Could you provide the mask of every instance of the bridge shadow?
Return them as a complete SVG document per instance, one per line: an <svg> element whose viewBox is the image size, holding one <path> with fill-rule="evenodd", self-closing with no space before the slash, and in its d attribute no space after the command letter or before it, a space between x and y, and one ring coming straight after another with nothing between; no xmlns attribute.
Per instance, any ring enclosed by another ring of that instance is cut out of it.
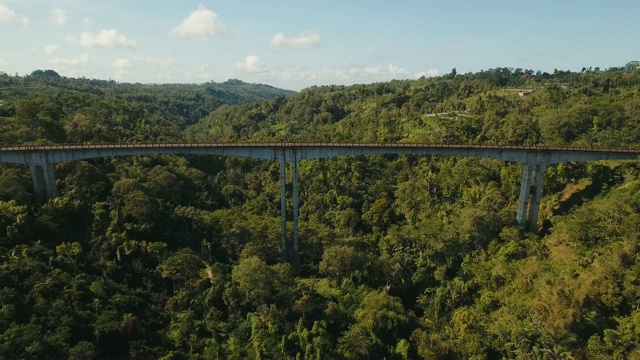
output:
<svg viewBox="0 0 640 360"><path fill-rule="evenodd" d="M622 176L616 176L620 166L612 166L598 165L594 173L590 175L591 183L575 191L571 192L567 196L560 199L555 203L551 199L551 204L547 203L545 207L542 211L544 214L539 236L544 236L549 234L553 226L552 222L550 218L554 216L560 216L568 214L574 208L578 207L587 202L593 199L602 193L605 188L619 184L622 180ZM579 187L576 183L566 184L565 191L569 187Z"/></svg>

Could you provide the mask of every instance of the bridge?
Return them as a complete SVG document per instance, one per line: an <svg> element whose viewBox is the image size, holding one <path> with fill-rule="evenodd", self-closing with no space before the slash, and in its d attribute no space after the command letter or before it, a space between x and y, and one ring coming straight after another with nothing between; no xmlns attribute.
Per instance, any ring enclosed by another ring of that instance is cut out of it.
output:
<svg viewBox="0 0 640 360"><path fill-rule="evenodd" d="M60 162L118 156L162 155L167 154L186 155L236 156L276 161L280 163L281 215L281 260L291 262L295 270L299 269L299 245L298 226L299 206L298 161L344 156L378 155L393 154L451 156L488 158L520 163L524 163L517 214L517 221L530 230L537 231L538 213L543 191L543 181L547 166L554 163L606 160L636 160L640 155L640 149L532 146L468 145L399 143L380 144L372 143L268 143L148 143L126 144L75 144L28 146L0 146L0 162L28 165L31 171L36 201L41 204L58 195L53 165ZM286 163L292 163L293 179L293 242L288 242L286 232Z"/></svg>

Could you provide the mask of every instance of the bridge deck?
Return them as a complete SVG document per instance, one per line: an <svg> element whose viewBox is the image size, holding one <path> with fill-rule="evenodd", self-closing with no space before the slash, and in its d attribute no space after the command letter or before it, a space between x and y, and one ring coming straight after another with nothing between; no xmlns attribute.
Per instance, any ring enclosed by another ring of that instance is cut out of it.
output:
<svg viewBox="0 0 640 360"><path fill-rule="evenodd" d="M135 149L154 148L158 149L179 148L222 148L241 147L264 148L342 148L346 147L357 148L416 148L427 149L432 148L455 149L483 149L506 150L553 151L624 153L635 153L640 154L640 148L605 147L554 146L532 145L503 145L481 144L439 144L417 143L348 143L284 142L238 142L234 143L114 143L92 144L67 144L33 145L0 146L0 151L6 152L21 151L47 151L66 150Z"/></svg>
<svg viewBox="0 0 640 360"><path fill-rule="evenodd" d="M640 148L602 148L571 146L561 146L470 144L375 143L326 143L304 142L249 142L247 143L120 143L88 144L61 144L10 146L0 146L0 162L24 164L30 166L37 202L44 203L46 199L58 196L54 173L54 164L59 162L118 156L178 154L183 155L238 156L276 161L280 161L281 177L282 238L283 260L287 257L285 195L286 163L293 162L294 230L294 265L297 257L298 186L297 163L302 160L318 159L341 156L349 156L399 154L476 157L523 163L523 175L517 215L518 222L526 221L529 229L536 229L545 171L548 165L563 162L609 160L637 160L640 156ZM531 173L534 172L533 188L531 182ZM534 195L529 194L532 188L536 189ZM527 208L531 209L527 215Z"/></svg>

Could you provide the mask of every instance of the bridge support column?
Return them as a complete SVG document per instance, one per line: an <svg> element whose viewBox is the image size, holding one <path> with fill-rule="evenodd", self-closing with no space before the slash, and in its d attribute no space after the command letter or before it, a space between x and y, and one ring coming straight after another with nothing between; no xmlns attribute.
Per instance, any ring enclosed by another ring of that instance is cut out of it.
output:
<svg viewBox="0 0 640 360"><path fill-rule="evenodd" d="M59 195L55 181L54 164L43 162L34 162L29 164L34 190L35 199L38 204L43 204L48 200L56 197Z"/></svg>
<svg viewBox="0 0 640 360"><path fill-rule="evenodd" d="M281 259L284 263L288 261L288 247L286 231L286 162L285 153L284 149L283 149L279 159L280 165L280 180L281 202Z"/></svg>
<svg viewBox="0 0 640 360"><path fill-rule="evenodd" d="M517 215L517 219L518 223L523 224L527 218L527 208L529 204L530 191L531 187L531 182L533 170L533 165L529 163L523 163L523 172L520 191L518 208Z"/></svg>
<svg viewBox="0 0 640 360"><path fill-rule="evenodd" d="M297 153L294 149L292 156L293 168L293 218L294 222L293 233L293 250L292 263L295 274L299 273L300 269L299 246L299 194L298 171L298 158Z"/></svg>
<svg viewBox="0 0 640 360"><path fill-rule="evenodd" d="M527 223L527 227L530 231L537 232L537 227L539 210L541 199L543 194L543 190L544 178L546 171L546 163L535 164L534 184L532 198L530 205Z"/></svg>
<svg viewBox="0 0 640 360"><path fill-rule="evenodd" d="M299 190L298 167L298 152L294 149L283 149L278 153L277 157L280 164L280 180L281 202L281 260L284 262L291 262L295 274L299 273L300 269L299 246ZM287 220L286 191L286 172L287 160L292 161L292 177L293 187L292 191L293 203L293 238L291 242L287 239L287 230L286 226Z"/></svg>

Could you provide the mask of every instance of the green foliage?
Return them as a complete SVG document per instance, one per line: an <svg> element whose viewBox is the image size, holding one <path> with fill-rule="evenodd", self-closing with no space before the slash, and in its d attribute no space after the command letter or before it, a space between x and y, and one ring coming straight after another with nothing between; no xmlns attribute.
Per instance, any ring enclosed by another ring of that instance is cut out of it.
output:
<svg viewBox="0 0 640 360"><path fill-rule="evenodd" d="M635 358L639 356L640 252L640 171L637 161L561 164L548 167L542 204L543 235L525 233L515 221L522 166L487 159L404 156L350 157L300 162L300 243L302 272L294 277L290 265L281 262L279 165L269 161L227 157L151 156L58 163L55 170L61 197L34 206L29 171L19 166L1 165L0 179L0 358L329 359L480 359ZM630 146L640 142L640 72L627 70L539 73L524 69L496 68L474 74L451 73L441 77L364 85L311 87L297 94L235 80L199 85L145 85L60 77L52 71L36 71L27 77L0 75L0 143L210 140L214 141L359 141L518 144L574 144L582 146ZM291 218L292 203L286 202L287 217ZM521 90L534 91L527 97L517 95Z"/></svg>
<svg viewBox="0 0 640 360"><path fill-rule="evenodd" d="M290 269L288 264L281 264L269 266L262 260L256 257L250 257L241 260L239 264L233 267L231 277L234 287L227 289L227 303L240 300L240 304L252 308L258 307L262 305L271 304L277 302L286 301L289 290L288 288L291 284ZM232 299L236 294L241 297L238 299Z"/></svg>

